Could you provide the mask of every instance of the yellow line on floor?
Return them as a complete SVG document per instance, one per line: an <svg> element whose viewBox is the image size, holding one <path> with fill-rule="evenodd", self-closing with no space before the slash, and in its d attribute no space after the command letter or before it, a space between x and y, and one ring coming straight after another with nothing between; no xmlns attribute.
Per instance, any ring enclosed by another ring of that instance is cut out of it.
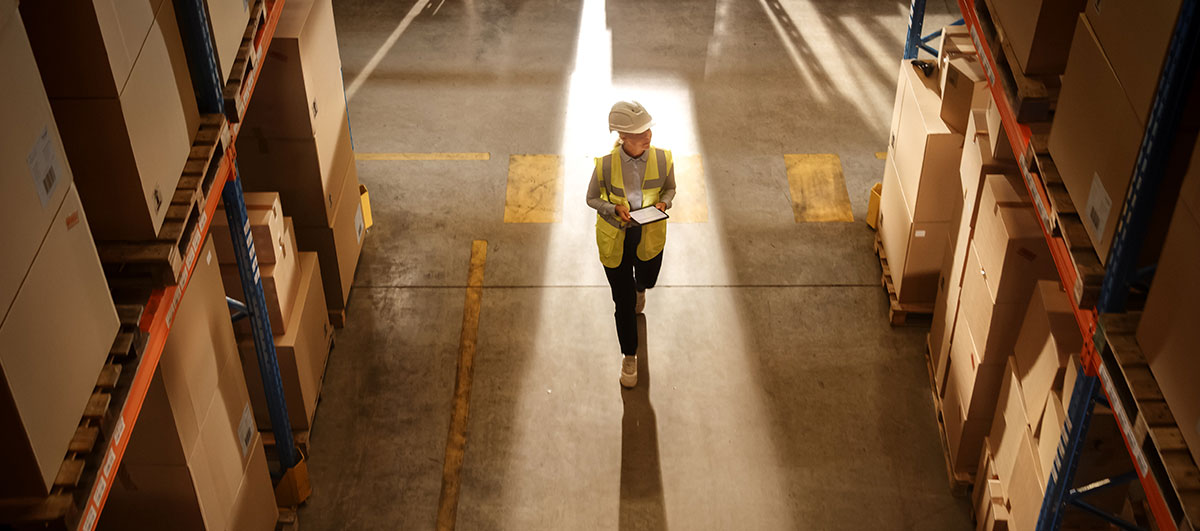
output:
<svg viewBox="0 0 1200 531"><path fill-rule="evenodd" d="M467 152L457 153L452 152L408 153L368 153L360 152L355 154L356 160L363 161L485 161L490 160L490 153Z"/></svg>
<svg viewBox="0 0 1200 531"><path fill-rule="evenodd" d="M436 525L439 531L455 530L458 501L461 483L461 474L467 441L467 428L470 394L473 377L473 366L476 348L487 248L486 240L475 240L472 245L455 386L452 415L446 447L441 490Z"/></svg>
<svg viewBox="0 0 1200 531"><path fill-rule="evenodd" d="M676 155L674 159L677 194L669 213L670 217L668 221L672 223L703 223L708 221L708 210L706 184L702 158L698 153L687 155Z"/></svg>
<svg viewBox="0 0 1200 531"><path fill-rule="evenodd" d="M795 219L796 223L807 222L850 222L854 220L840 158L834 154L789 154L784 156Z"/></svg>
<svg viewBox="0 0 1200 531"><path fill-rule="evenodd" d="M875 155L876 158L882 160L886 160L887 156L887 152L876 152Z"/></svg>
<svg viewBox="0 0 1200 531"><path fill-rule="evenodd" d="M554 223L560 221L561 217L564 166L562 157L555 155L511 155L509 159L509 167L505 203L504 223Z"/></svg>

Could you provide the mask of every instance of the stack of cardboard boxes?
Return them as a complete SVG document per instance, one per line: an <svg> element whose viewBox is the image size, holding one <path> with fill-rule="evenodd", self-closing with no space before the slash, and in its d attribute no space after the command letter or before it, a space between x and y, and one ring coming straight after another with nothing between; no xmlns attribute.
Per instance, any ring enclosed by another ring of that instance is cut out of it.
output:
<svg viewBox="0 0 1200 531"><path fill-rule="evenodd" d="M1198 369L1197 349L1194 337L1196 321L1193 305L1200 299L1200 285L1194 277L1200 269L1200 155L1200 144L1198 144L1183 184L1137 333L1137 342L1142 349L1166 401L1196 462L1200 463L1200 391L1194 383Z"/></svg>
<svg viewBox="0 0 1200 531"><path fill-rule="evenodd" d="M173 4L170 0L130 1L98 0L70 10L45 2L22 2L20 8L73 170L81 199L89 214L92 232L97 240L153 240L159 233L199 125L199 114Z"/></svg>
<svg viewBox="0 0 1200 531"><path fill-rule="evenodd" d="M348 121L331 0L295 0L287 3L255 89L256 101L247 112L237 146L243 186L246 191L278 192L283 206L294 221L296 242L301 251L317 253L329 314L340 327L365 233L365 227Z"/></svg>
<svg viewBox="0 0 1200 531"><path fill-rule="evenodd" d="M1087 2L1086 9L1075 17L1076 25L1062 81L1062 88L1049 138L1049 149L1100 260L1106 262L1148 119L1167 48L1181 4L1178 0L1150 3L1122 2ZM1170 208L1156 210L1156 225L1166 226Z"/></svg>
<svg viewBox="0 0 1200 531"><path fill-rule="evenodd" d="M321 267L315 252L297 252L293 218L284 216L280 195L272 192L245 193L245 200L249 221L249 236L253 241L266 303L292 429L296 431L309 430L314 416L320 384L331 346L333 328L329 321L325 295L321 282ZM248 319L235 323L239 352L257 424L265 430L271 426L257 355ZM224 209L217 211L212 232L215 241L225 293L236 300L245 301Z"/></svg>
<svg viewBox="0 0 1200 531"><path fill-rule="evenodd" d="M0 434L0 469L4 470L0 497L38 497L49 493L118 330L118 320L89 229L90 217L83 211L67 157L21 16L12 1L0 1L0 70L6 73L0 80L0 111L7 120L0 132L0 247L4 251L0 264Z"/></svg>
<svg viewBox="0 0 1200 531"><path fill-rule="evenodd" d="M214 246L210 238L201 252L152 383L99 524L99 529L179 529L268 531L274 528L277 511L265 454L256 425L232 327Z"/></svg>
<svg viewBox="0 0 1200 531"><path fill-rule="evenodd" d="M1058 281L1039 281L1020 326L1013 352L1004 362L995 401L994 420L989 426L975 475L974 502L980 530L1006 529L1035 530L1048 480L1053 471L1075 382L1081 371L1078 355L1082 341L1069 299ZM1086 441L1088 455L1076 471L1075 485L1083 485L1123 473L1129 467L1124 445L1111 410L1096 405ZM1125 507L1128 485L1120 485L1089 496L1088 502L1113 514L1119 514ZM1107 524L1080 512L1067 513L1064 529L1108 529Z"/></svg>
<svg viewBox="0 0 1200 531"><path fill-rule="evenodd" d="M1016 65L1010 65L1028 76L1056 76L1062 74L1065 67L1076 17L1084 8L1085 0L988 0L994 22L999 28L1015 56ZM996 54L1000 53L1000 49L993 49Z"/></svg>

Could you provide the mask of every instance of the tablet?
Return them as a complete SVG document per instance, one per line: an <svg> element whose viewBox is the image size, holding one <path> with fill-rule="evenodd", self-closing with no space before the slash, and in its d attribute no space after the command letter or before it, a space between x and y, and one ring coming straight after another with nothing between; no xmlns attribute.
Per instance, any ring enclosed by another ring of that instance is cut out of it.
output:
<svg viewBox="0 0 1200 531"><path fill-rule="evenodd" d="M645 225L670 218L665 212L664 212L655 207L651 206L640 209L630 212L632 219L639 225Z"/></svg>

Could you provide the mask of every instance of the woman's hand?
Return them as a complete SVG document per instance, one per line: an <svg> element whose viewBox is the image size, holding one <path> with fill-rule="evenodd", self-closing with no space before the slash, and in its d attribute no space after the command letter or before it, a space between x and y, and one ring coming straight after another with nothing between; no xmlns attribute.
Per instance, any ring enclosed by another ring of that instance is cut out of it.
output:
<svg viewBox="0 0 1200 531"><path fill-rule="evenodd" d="M659 202L654 205L656 208L665 213L666 205L664 202Z"/></svg>
<svg viewBox="0 0 1200 531"><path fill-rule="evenodd" d="M631 221L631 218L628 207L623 205L614 205L616 214L620 217L620 219L626 222Z"/></svg>

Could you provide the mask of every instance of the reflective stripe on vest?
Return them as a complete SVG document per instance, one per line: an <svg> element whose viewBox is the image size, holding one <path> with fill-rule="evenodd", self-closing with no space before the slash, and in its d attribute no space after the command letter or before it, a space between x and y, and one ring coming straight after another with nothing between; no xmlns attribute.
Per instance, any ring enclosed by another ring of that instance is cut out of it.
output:
<svg viewBox="0 0 1200 531"><path fill-rule="evenodd" d="M662 188L673 165L671 151L649 147L646 173L642 181L642 204L635 207L629 204L625 193L620 154L618 145L610 154L596 159L596 174L601 186L601 198L608 202L635 210L639 208L650 207L660 202ZM598 213L596 225L597 243L601 261L605 267L614 268L619 266L623 256L625 225L617 216L608 216ZM637 250L638 258L644 261L656 257L665 247L666 222L657 222L642 227L642 237Z"/></svg>

